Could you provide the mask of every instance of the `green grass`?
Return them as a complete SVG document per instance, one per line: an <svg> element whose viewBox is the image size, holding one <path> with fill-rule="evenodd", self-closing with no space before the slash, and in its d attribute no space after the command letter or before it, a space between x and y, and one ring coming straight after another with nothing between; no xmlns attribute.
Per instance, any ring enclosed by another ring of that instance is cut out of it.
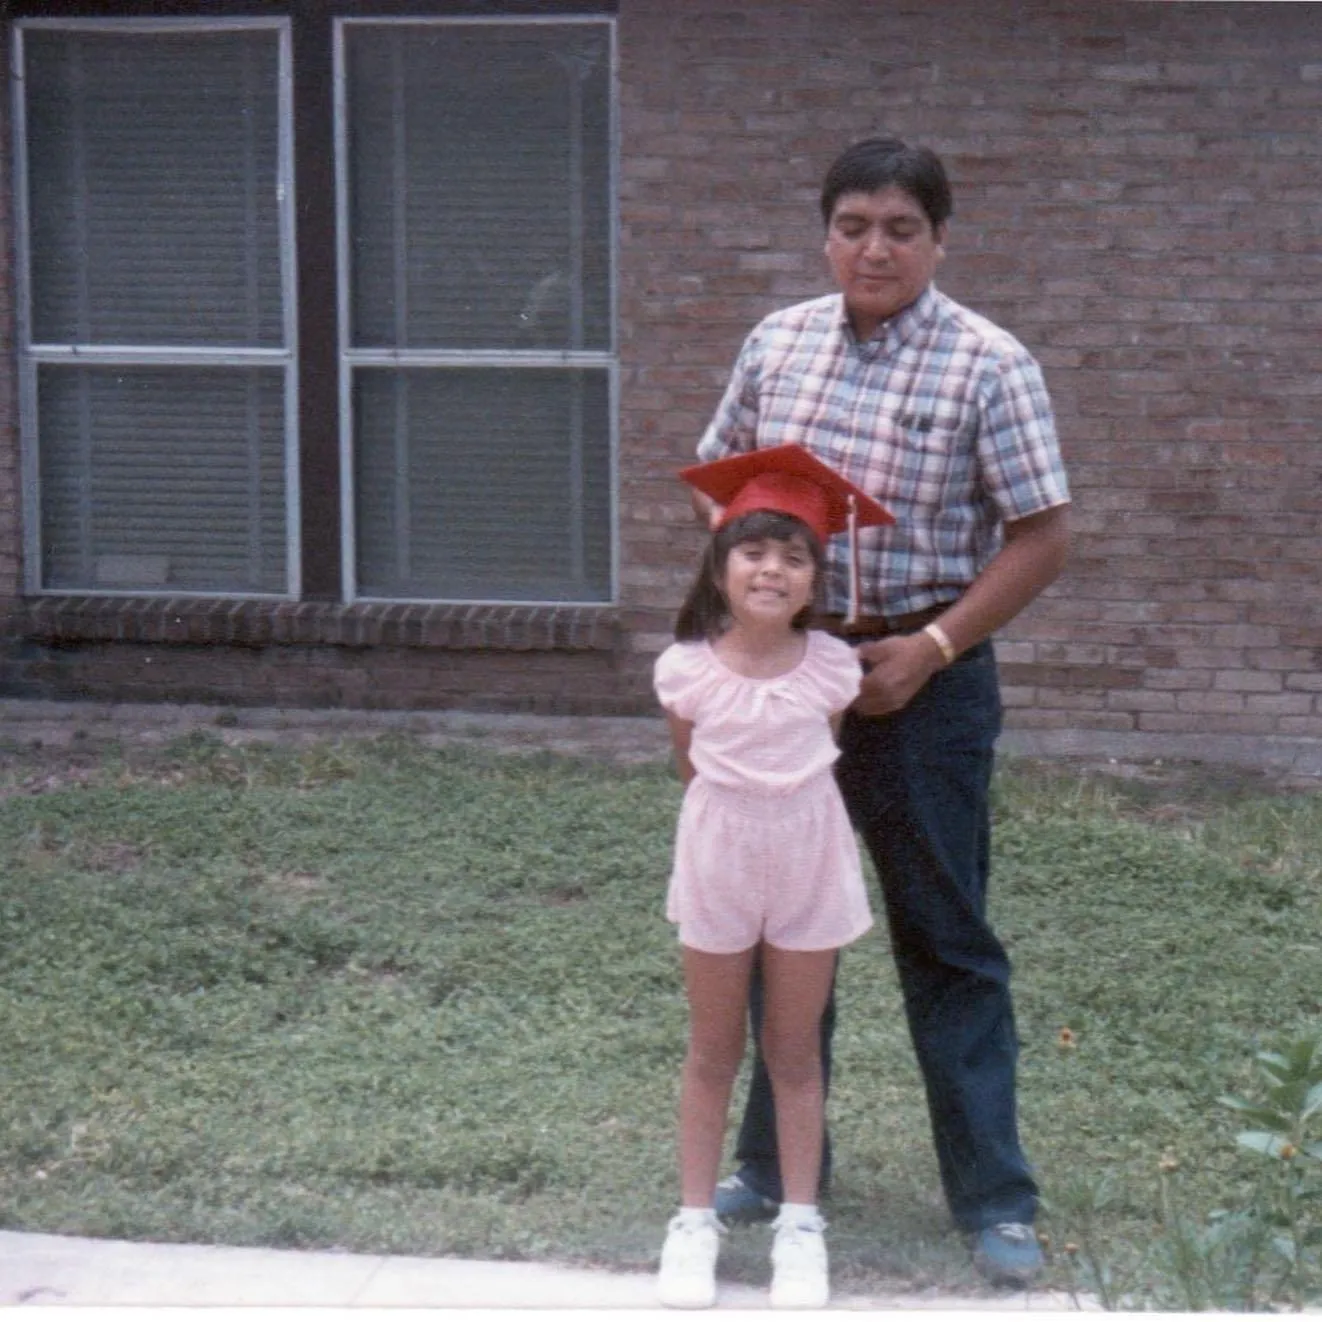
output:
<svg viewBox="0 0 1322 1322"><path fill-rule="evenodd" d="M0 1225L13 1229L146 1239L565 1260L649 1268L674 1197L673 1117L686 1022L673 937L660 909L679 787L667 769L425 748L399 738L291 748L230 747L203 734L158 751L85 751L70 763L12 747L0 765ZM1177 793L1026 765L1000 775L994 916L1016 959L1023 1133L1048 1197L1110 1173L1120 1191L1102 1229L1118 1256L1153 1235L1158 1157L1177 1152L1190 1200L1211 1208L1249 1177L1217 1095L1251 1090L1251 1052L1322 1019L1322 796L1269 794L1252 785L1184 784ZM885 1283L968 1291L975 1283L940 1204L920 1086L909 1051L883 933L874 932L845 958L833 1124L839 1166L831 1207L834 1280L841 1292ZM765 1238L733 1235L726 1270L737 1279L765 1279Z"/></svg>

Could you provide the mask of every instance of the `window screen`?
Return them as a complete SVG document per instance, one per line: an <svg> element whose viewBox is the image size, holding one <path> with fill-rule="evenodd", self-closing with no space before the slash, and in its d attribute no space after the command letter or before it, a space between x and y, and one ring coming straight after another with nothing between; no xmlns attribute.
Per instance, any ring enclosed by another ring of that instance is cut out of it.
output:
<svg viewBox="0 0 1322 1322"><path fill-rule="evenodd" d="M608 594L610 561L609 404L605 373L551 369L368 370L357 373L359 548L363 572L359 589L367 596L417 598L444 584L448 596L466 599L585 600Z"/></svg>
<svg viewBox="0 0 1322 1322"><path fill-rule="evenodd" d="M382 597L502 600L607 600L611 593L611 168L609 27L602 23L353 24L345 27L347 291L346 369L352 373L355 579L359 594Z"/></svg>
<svg viewBox="0 0 1322 1322"><path fill-rule="evenodd" d="M288 590L284 404L289 365L282 283L279 29L147 29L123 25L87 28L29 27L22 32L29 298L28 345L38 460L42 585L49 589L278 593ZM258 368L242 360L252 350L265 350L275 366Z"/></svg>

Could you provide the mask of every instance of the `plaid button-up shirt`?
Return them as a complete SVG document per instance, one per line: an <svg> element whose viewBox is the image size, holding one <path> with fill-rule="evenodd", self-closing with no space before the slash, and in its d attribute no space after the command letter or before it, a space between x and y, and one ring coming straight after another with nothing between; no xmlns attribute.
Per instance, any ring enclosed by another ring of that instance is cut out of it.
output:
<svg viewBox="0 0 1322 1322"><path fill-rule="evenodd" d="M1001 525L1069 501L1049 399L1038 364L1014 337L931 287L861 345L852 332L839 293L771 313L747 337L718 410L697 449L701 462L790 442L805 446L884 505L896 518L895 526L860 530L861 614L895 617L956 600L998 550ZM827 548L826 610L844 612L848 596L848 539L838 535Z"/></svg>

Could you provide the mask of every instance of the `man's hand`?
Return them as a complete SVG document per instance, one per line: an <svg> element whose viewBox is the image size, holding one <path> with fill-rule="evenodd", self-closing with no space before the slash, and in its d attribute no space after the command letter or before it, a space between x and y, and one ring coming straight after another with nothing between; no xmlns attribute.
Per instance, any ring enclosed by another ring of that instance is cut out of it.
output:
<svg viewBox="0 0 1322 1322"><path fill-rule="evenodd" d="M862 644L856 650L860 659L870 663L871 669L864 675L859 695L852 707L862 715L875 716L890 714L905 707L938 669L943 668L944 660L935 641L926 634L917 633L883 638Z"/></svg>
<svg viewBox="0 0 1322 1322"><path fill-rule="evenodd" d="M1061 505L1004 525L1005 543L959 600L942 613L938 621L958 654L964 652L1017 615L1060 573L1068 548L1068 505ZM865 677L853 709L864 715L884 715L903 708L944 663L940 648L931 637L921 632L875 640L858 647L858 655L874 667Z"/></svg>
<svg viewBox="0 0 1322 1322"><path fill-rule="evenodd" d="M691 503L699 519L709 531L715 532L724 513L725 506L718 504L710 497L695 489L691 493Z"/></svg>

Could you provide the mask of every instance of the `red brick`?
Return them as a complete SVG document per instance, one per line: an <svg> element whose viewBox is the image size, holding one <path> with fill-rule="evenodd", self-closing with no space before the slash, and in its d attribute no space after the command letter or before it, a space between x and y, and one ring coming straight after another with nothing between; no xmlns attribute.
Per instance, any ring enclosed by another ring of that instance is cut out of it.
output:
<svg viewBox="0 0 1322 1322"><path fill-rule="evenodd" d="M1272 693L1279 692L1283 686L1281 673L1271 671L1235 670L1216 673L1213 687L1218 691L1227 692L1243 692Z"/></svg>
<svg viewBox="0 0 1322 1322"><path fill-rule="evenodd" d="M1124 692L1113 692L1106 695L1106 706L1112 710L1133 712L1172 711L1177 709L1177 697L1170 692L1143 690Z"/></svg>
<svg viewBox="0 0 1322 1322"><path fill-rule="evenodd" d="M1277 732L1283 735L1312 738L1322 738L1322 714L1310 717L1295 717L1289 716L1281 717L1276 721Z"/></svg>
<svg viewBox="0 0 1322 1322"><path fill-rule="evenodd" d="M1208 692L1183 692L1177 695L1177 707L1182 712L1192 712L1219 715L1230 713L1239 713L1245 711L1245 699L1240 693Z"/></svg>
<svg viewBox="0 0 1322 1322"><path fill-rule="evenodd" d="M1249 713L1285 716L1295 716L1307 714L1315 710L1313 697L1305 693L1258 693L1249 695L1246 700L1246 709Z"/></svg>
<svg viewBox="0 0 1322 1322"><path fill-rule="evenodd" d="M1078 727L1078 722L1071 713L1023 707L1014 709L1008 712L1005 724L1007 729L1069 729Z"/></svg>

